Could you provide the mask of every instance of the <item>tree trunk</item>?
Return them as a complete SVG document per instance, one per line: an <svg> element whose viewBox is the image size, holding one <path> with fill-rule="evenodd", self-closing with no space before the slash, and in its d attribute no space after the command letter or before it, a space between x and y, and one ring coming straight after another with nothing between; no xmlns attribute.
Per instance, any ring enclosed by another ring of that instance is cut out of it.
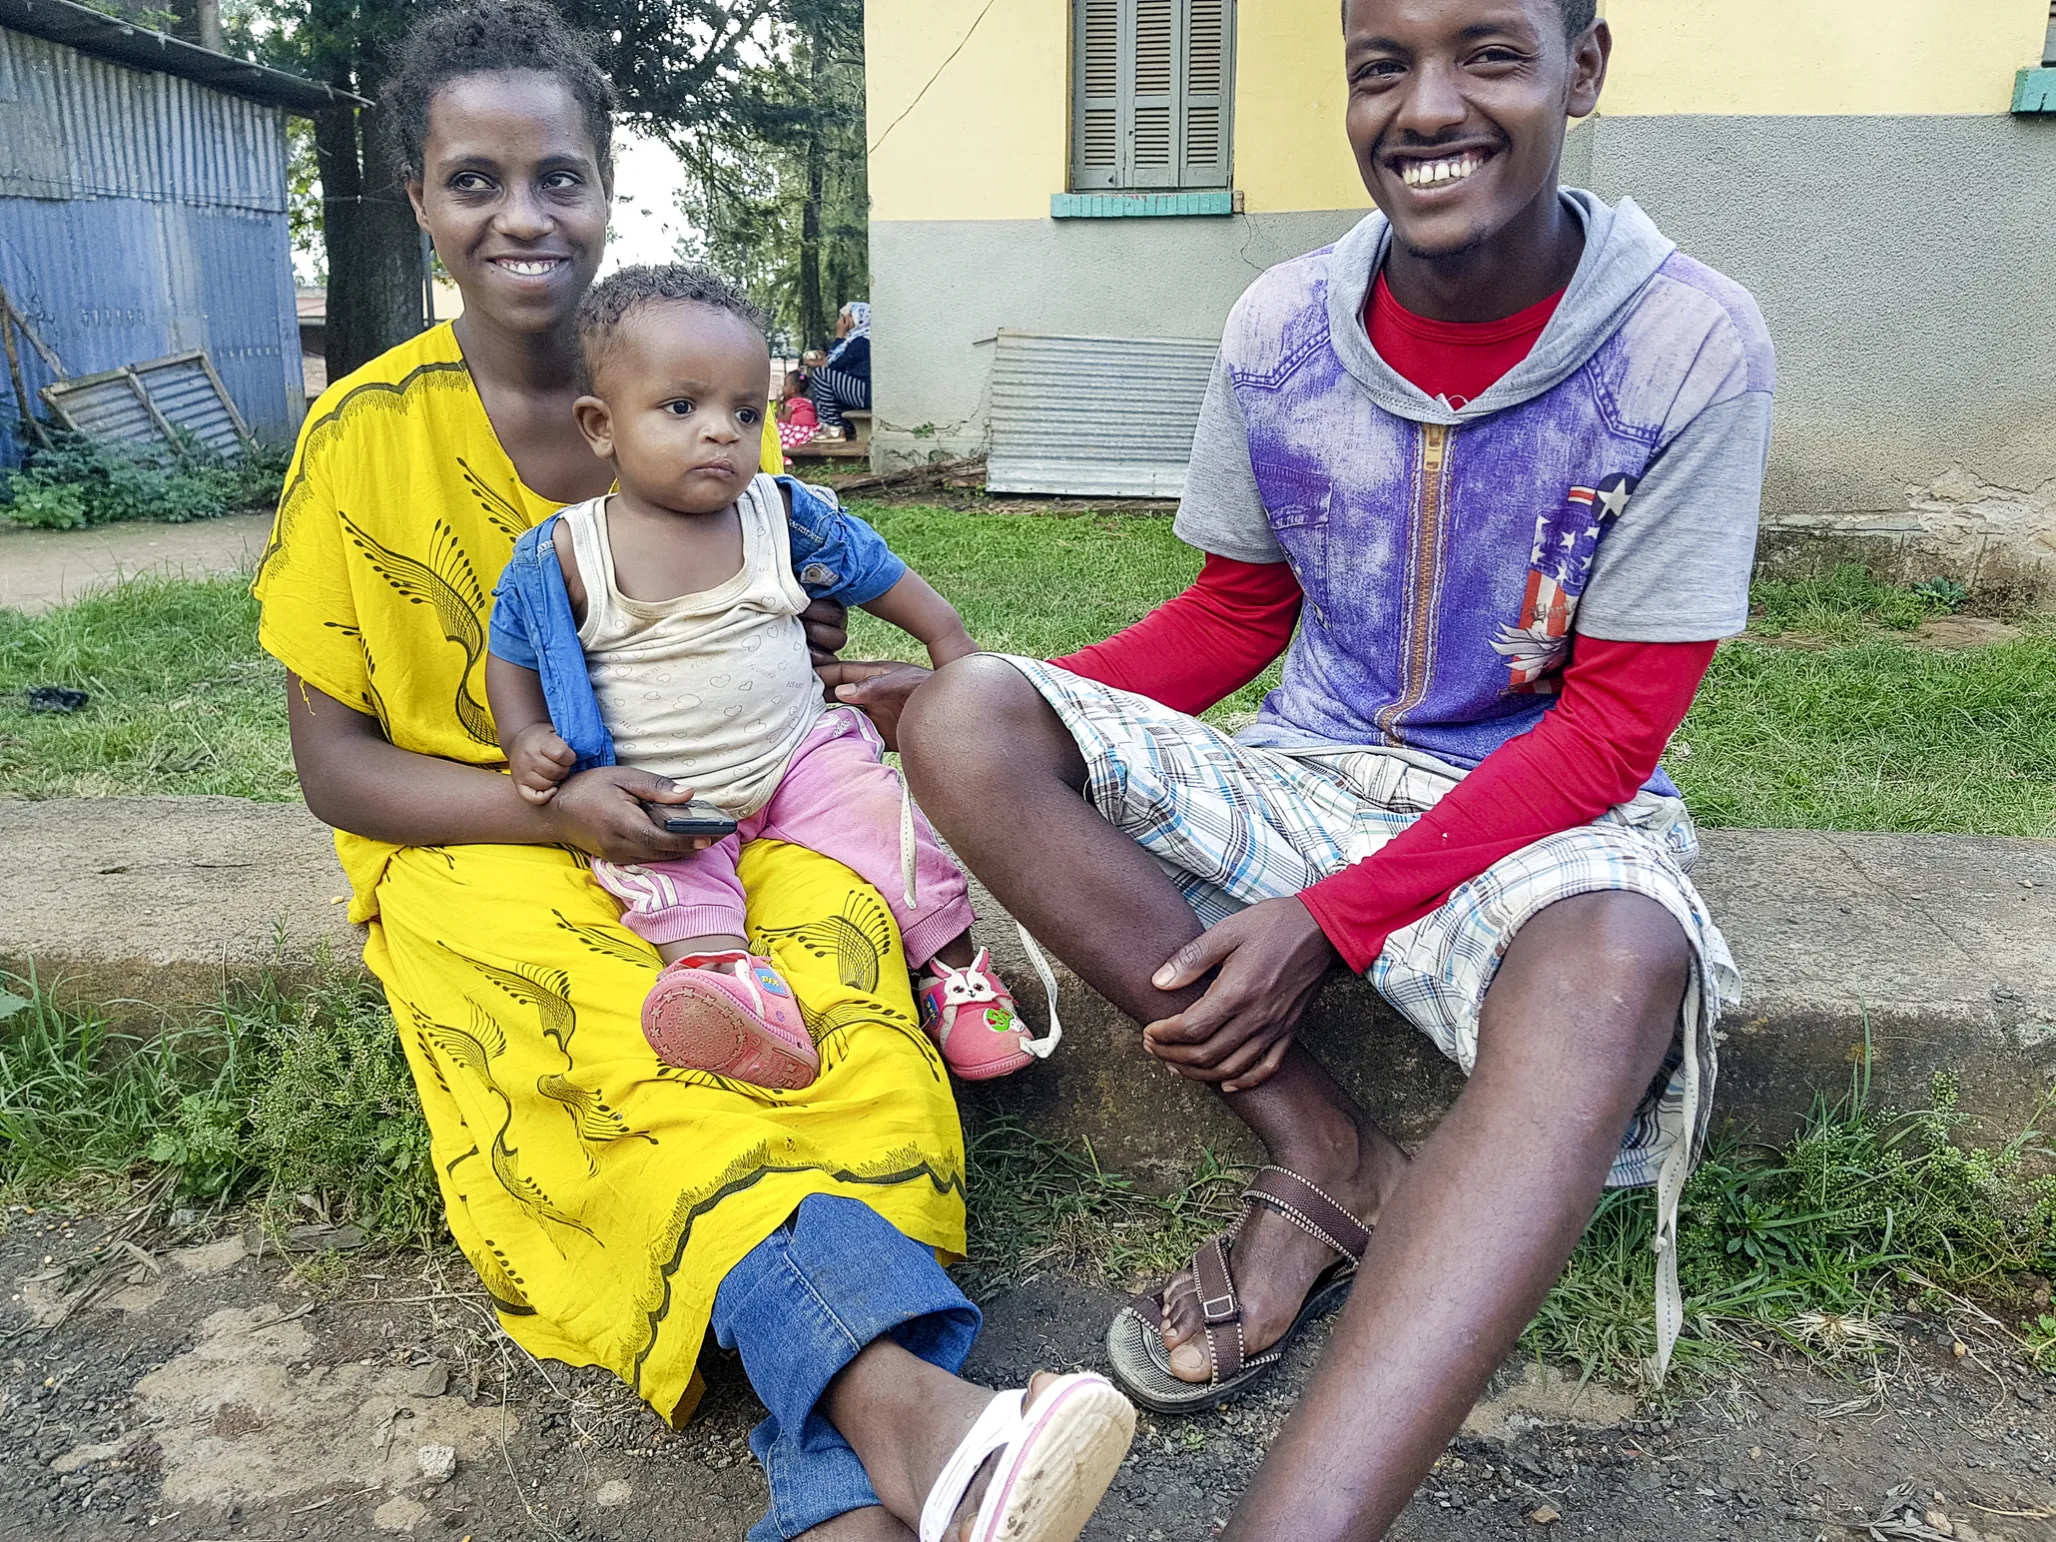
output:
<svg viewBox="0 0 2056 1542"><path fill-rule="evenodd" d="M805 148L806 192L802 215L799 267L799 320L803 348L825 347L830 337L821 278L823 214L826 174L826 149L821 119L827 72L825 50L818 35L809 39L809 75L810 91Z"/></svg>
<svg viewBox="0 0 2056 1542"><path fill-rule="evenodd" d="M315 142L325 204L323 233L328 268L325 357L329 380L336 380L422 330L422 272L418 230L403 188L377 144L377 122L373 111L341 108L316 114Z"/></svg>

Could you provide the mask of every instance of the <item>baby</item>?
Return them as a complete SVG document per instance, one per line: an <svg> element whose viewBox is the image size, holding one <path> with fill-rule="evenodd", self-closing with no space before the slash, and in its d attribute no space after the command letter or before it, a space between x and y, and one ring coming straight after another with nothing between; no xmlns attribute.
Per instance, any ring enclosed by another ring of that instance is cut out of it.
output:
<svg viewBox="0 0 2056 1542"><path fill-rule="evenodd" d="M543 803L573 771L618 760L691 787L695 812L737 827L690 857L630 866L594 860L594 875L624 906L624 922L655 947L665 966L642 1009L645 1035L664 1062L769 1087L800 1088L814 1080L820 1060L790 989L766 958L750 954L736 866L742 843L762 838L800 845L840 860L888 897L910 961L923 965L916 987L923 1023L954 1073L968 1080L1004 1076L1054 1048L1054 1037L1032 1040L983 950L973 952L966 881L911 806L867 717L825 704L799 617L812 595L858 605L919 638L937 666L976 650L957 612L861 521L820 490L758 472L769 358L760 315L737 291L704 268L627 267L591 289L577 316L587 389L573 409L592 450L616 469L617 492L566 508L520 538L496 595L486 684L502 747L524 797Z"/></svg>
<svg viewBox="0 0 2056 1542"><path fill-rule="evenodd" d="M819 433L818 413L807 393L807 378L800 370L791 370L785 374L778 418L778 432L782 448L787 451L795 450L814 439Z"/></svg>

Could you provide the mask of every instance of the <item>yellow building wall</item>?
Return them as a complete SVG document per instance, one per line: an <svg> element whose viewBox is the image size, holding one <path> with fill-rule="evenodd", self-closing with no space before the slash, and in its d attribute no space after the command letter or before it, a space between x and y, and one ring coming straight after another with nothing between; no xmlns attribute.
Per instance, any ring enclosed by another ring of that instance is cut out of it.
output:
<svg viewBox="0 0 2056 1542"><path fill-rule="evenodd" d="M2017 68L2039 61L2050 12L2046 0L1606 0L1602 8L1615 34L1615 59L1600 105L1606 116L1674 114L1915 115L2006 113Z"/></svg>
<svg viewBox="0 0 2056 1542"><path fill-rule="evenodd" d="M2048 19L2047 0L1605 0L1617 47L1600 109L1607 116L1682 114L1993 114L2007 111L2015 69L2038 60ZM866 15L872 218L882 220L1042 219L1067 180L1070 0L995 0L985 11L966 0L868 0ZM1336 0L1244 0L1237 16L1235 182L1250 213L1363 207L1369 204L1342 134L1345 101Z"/></svg>
<svg viewBox="0 0 2056 1542"><path fill-rule="evenodd" d="M1048 218L1051 193L1064 190L1068 179L1069 67L1069 0L995 0L988 10L967 0L867 0L865 7L869 180L873 220L988 220Z"/></svg>

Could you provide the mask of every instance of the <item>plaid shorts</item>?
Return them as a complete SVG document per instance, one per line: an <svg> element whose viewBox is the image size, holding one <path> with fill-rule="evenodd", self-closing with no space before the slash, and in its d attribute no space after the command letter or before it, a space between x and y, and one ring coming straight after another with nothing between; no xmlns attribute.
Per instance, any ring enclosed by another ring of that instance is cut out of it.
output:
<svg viewBox="0 0 2056 1542"><path fill-rule="evenodd" d="M1101 814L1153 855L1208 926L1251 902L1292 895L1382 848L1452 788L1464 773L1419 751L1364 749L1312 755L1249 746L1194 718L1043 662L1008 656L1052 706L1079 746L1088 771L1087 797ZM1736 999L1738 981L1730 950L1687 874L1697 854L1696 832L1682 800L1644 792L1590 824L1533 842L1454 890L1436 911L1391 935L1367 976L1382 996L1468 1074L1476 1060L1480 1011L1501 959L1521 925L1555 901L1594 891L1641 893L1663 905L1685 930L1696 962L1664 1073L1636 1113L1611 1168L1610 1187L1658 1185L1660 1253L1676 1307L1674 1234L1677 1198L1707 1134L1716 1066L1715 1030L1722 1004ZM1667 1326L1659 1288L1659 1325L1664 1359L1677 1330Z"/></svg>

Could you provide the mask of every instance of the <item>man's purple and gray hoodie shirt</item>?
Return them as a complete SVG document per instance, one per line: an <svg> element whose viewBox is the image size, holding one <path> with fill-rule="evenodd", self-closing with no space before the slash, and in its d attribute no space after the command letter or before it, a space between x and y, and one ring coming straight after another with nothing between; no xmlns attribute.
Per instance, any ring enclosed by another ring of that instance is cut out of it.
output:
<svg viewBox="0 0 2056 1542"><path fill-rule="evenodd" d="M1467 768L1548 711L1577 634L1632 641L1699 641L1744 627L1775 373L1771 345L1757 306L1743 288L1678 251L1630 200L1611 208L1583 191L1561 194L1585 228L1585 251L1561 303L1525 362L1460 409L1421 393L1374 353L1362 322L1364 296L1387 248L1389 224L1373 213L1336 245L1269 269L1232 311L1199 429L1177 532L1196 547L1244 561L1289 561L1307 598L1284 674L1243 741L1291 750L1401 745Z"/></svg>

